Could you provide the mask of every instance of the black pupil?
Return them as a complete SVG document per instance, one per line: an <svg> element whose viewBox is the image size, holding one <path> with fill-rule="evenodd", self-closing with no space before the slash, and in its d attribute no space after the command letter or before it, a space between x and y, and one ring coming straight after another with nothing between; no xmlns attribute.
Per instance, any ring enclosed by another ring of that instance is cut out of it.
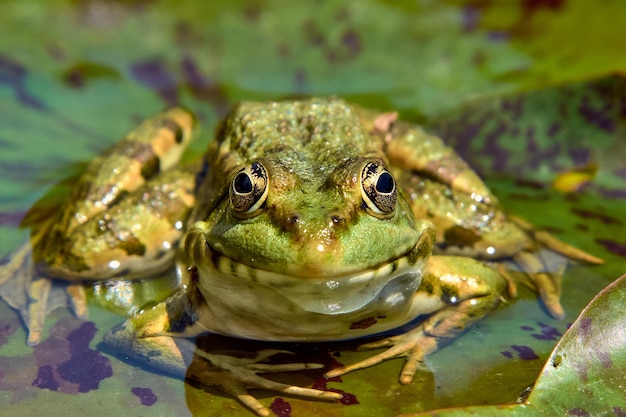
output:
<svg viewBox="0 0 626 417"><path fill-rule="evenodd" d="M391 193L394 188L394 181L391 175L387 172L383 172L378 178L376 184L376 190L380 193Z"/></svg>
<svg viewBox="0 0 626 417"><path fill-rule="evenodd" d="M244 194L250 193L253 189L253 185L251 180L248 174L242 172L238 174L235 178L234 183L234 188L237 193Z"/></svg>

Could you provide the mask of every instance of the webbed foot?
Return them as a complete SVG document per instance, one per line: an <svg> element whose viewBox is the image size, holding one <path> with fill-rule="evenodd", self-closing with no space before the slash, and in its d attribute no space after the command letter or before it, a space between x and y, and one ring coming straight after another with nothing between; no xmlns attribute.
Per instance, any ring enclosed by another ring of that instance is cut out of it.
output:
<svg viewBox="0 0 626 417"><path fill-rule="evenodd" d="M270 415L270 411L247 391L251 388L265 389L296 396L329 400L340 400L343 396L338 393L289 385L261 377L258 373L271 373L320 369L324 365L312 363L269 364L264 362L271 357L277 354L290 352L275 350L263 350L258 352L252 357L238 357L222 354L208 353L201 350L196 350L195 355L205 360L205 364L198 366L198 361L193 362L187 372L186 377L209 386L215 386L236 399L260 416L266 417Z"/></svg>
<svg viewBox="0 0 626 417"><path fill-rule="evenodd" d="M60 307L69 307L78 318L85 318L87 314L86 298L84 287L79 284L68 284L37 275L32 259L32 242L27 242L7 257L8 261L0 267L0 297L18 312L28 331L27 344L31 346L37 345L41 340L46 317L54 310Z"/></svg>

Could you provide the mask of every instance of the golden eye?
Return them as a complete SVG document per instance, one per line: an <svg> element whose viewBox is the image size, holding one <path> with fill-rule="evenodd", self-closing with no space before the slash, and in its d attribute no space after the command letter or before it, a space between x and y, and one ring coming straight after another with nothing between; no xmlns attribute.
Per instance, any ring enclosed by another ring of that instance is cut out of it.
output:
<svg viewBox="0 0 626 417"><path fill-rule="evenodd" d="M397 189L395 180L389 171L381 164L375 161L370 161L364 165L361 175L361 192L365 206L368 213L374 216L383 218L392 216L395 212L397 197Z"/></svg>
<svg viewBox="0 0 626 417"><path fill-rule="evenodd" d="M231 207L235 213L249 217L256 215L261 208L267 197L269 186L269 180L267 172L264 166L260 162L255 162L239 171L235 176L232 181L229 195Z"/></svg>

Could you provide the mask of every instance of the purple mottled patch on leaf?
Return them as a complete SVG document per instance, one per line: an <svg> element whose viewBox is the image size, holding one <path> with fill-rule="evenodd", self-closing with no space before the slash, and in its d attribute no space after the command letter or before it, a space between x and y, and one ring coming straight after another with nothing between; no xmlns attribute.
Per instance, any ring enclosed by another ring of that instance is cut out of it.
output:
<svg viewBox="0 0 626 417"><path fill-rule="evenodd" d="M500 172L505 171L508 164L508 152L500 146L500 137L506 133L506 127L503 123L499 123L493 130L486 135L485 140L485 145L484 149L485 153L491 157L492 163L492 170L495 172Z"/></svg>
<svg viewBox="0 0 626 417"><path fill-rule="evenodd" d="M580 417L586 417L590 416L589 412L581 408L573 408L567 412L567 415L571 416Z"/></svg>
<svg viewBox="0 0 626 417"><path fill-rule="evenodd" d="M618 242L608 239L595 239L595 241L603 246L610 252L623 257L626 257L626 244Z"/></svg>
<svg viewBox="0 0 626 417"><path fill-rule="evenodd" d="M517 352L520 359L525 360L532 360L537 359L539 358L533 350L533 349L527 346L515 345L511 345L512 349L516 351Z"/></svg>
<svg viewBox="0 0 626 417"><path fill-rule="evenodd" d="M102 355L97 351L89 348L89 344L95 335L96 329L94 323L70 318L57 321L50 332L51 336L35 347L31 359L36 367L37 373L31 377L30 385L40 388L53 390L69 394L84 393L98 388L101 381L106 378L112 376L112 369L108 358Z"/></svg>
<svg viewBox="0 0 626 417"><path fill-rule="evenodd" d="M81 326L69 334L68 339L70 343L70 352L73 354L69 360L58 365L57 370L60 377L67 381L78 384L78 391L84 393L98 388L100 382L104 379L112 376L112 370L108 358L102 356L99 352L89 348L89 343L94 337L96 330L94 323L90 322L86 322Z"/></svg>
<svg viewBox="0 0 626 417"><path fill-rule="evenodd" d="M185 83L194 97L212 103L215 107L220 117L224 117L229 109L230 105L222 88L211 78L204 75L198 67L195 60L190 56L185 56L181 62L181 68Z"/></svg>
<svg viewBox="0 0 626 417"><path fill-rule="evenodd" d="M562 333L556 328L542 323L538 323L541 333L535 333L530 335L538 340L555 341L561 339Z"/></svg>
<svg viewBox="0 0 626 417"><path fill-rule="evenodd" d="M615 129L615 123L613 119L607 114L607 109L597 109L592 106L588 97L584 97L581 103L579 110L581 114L588 122L609 133L613 133Z"/></svg>
<svg viewBox="0 0 626 417"><path fill-rule="evenodd" d="M6 344L9 338L20 326L19 322L17 320L13 319L4 318L0 318L0 346Z"/></svg>
<svg viewBox="0 0 626 417"><path fill-rule="evenodd" d="M582 317L579 322L579 327L581 336L584 337L590 337L592 330L592 319L589 317Z"/></svg>
<svg viewBox="0 0 626 417"><path fill-rule="evenodd" d="M510 359L514 358L513 357L513 354L509 351L503 351L501 352L500 352L502 356L506 357Z"/></svg>
<svg viewBox="0 0 626 417"><path fill-rule="evenodd" d="M361 40L359 34L354 30L347 30L342 36L341 40L343 44L348 50L351 56L355 56L359 54L362 49Z"/></svg>
<svg viewBox="0 0 626 417"><path fill-rule="evenodd" d="M37 98L27 91L26 85L27 69L19 63L5 56L0 56L0 85L8 85L13 91L17 100L24 105L39 110L46 110L46 106Z"/></svg>
<svg viewBox="0 0 626 417"><path fill-rule="evenodd" d="M291 415L292 408L289 402L285 401L283 398L277 397L271 404L269 407L270 410L279 417L290 417Z"/></svg>
<svg viewBox="0 0 626 417"><path fill-rule="evenodd" d="M481 11L478 7L471 5L467 5L462 8L462 26L464 31L468 32L472 32L477 28L480 17Z"/></svg>
<svg viewBox="0 0 626 417"><path fill-rule="evenodd" d="M602 197L612 199L625 199L626 197L626 189L619 189L607 188L599 186L596 189Z"/></svg>
<svg viewBox="0 0 626 417"><path fill-rule="evenodd" d="M140 62L131 66L131 73L138 82L157 91L161 98L170 105L176 104L178 100L177 97L177 82L173 75L170 74L161 60L155 59Z"/></svg>
<svg viewBox="0 0 626 417"><path fill-rule="evenodd" d="M561 130L562 129L562 125L559 123L553 122L548 129L547 133L549 137L553 137L557 135Z"/></svg>
<svg viewBox="0 0 626 417"><path fill-rule="evenodd" d="M611 224L620 225L623 223L619 219L612 217L602 213L599 213L584 209L572 208L571 211L577 215L583 218L588 219L600 220L604 224Z"/></svg>
<svg viewBox="0 0 626 417"><path fill-rule="evenodd" d="M150 388L133 387L131 390L132 393L140 399L142 405L147 406L152 406L157 402L158 398L153 392Z"/></svg>
<svg viewBox="0 0 626 417"><path fill-rule="evenodd" d="M59 383L55 380L54 371L52 366L47 365L39 368L35 379L32 383L32 386L53 391L57 391L59 387Z"/></svg>

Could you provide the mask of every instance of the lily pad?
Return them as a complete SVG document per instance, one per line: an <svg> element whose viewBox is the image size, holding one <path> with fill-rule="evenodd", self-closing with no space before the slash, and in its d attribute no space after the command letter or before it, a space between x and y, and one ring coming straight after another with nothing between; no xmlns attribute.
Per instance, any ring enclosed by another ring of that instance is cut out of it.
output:
<svg viewBox="0 0 626 417"><path fill-rule="evenodd" d="M626 386L626 335L623 311L626 300L626 274L601 291L582 312L558 343L548 359L528 398L518 404L510 405L472 407L406 415L404 417L431 416L451 417L472 416L524 416L533 415L552 416L561 415L578 416L621 415L626 412L626 399L624 387Z"/></svg>

